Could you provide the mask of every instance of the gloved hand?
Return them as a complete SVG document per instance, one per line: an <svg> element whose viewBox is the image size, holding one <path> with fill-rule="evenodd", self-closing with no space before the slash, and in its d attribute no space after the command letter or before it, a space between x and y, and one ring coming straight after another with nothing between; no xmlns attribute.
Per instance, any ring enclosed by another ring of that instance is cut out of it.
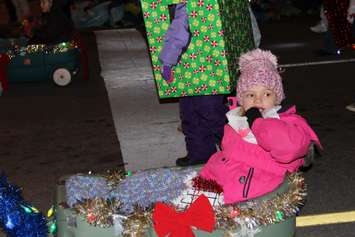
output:
<svg viewBox="0 0 355 237"><path fill-rule="evenodd" d="M258 108L254 107L250 108L246 111L245 116L247 117L247 121L249 125L249 126L251 129L254 122L257 118L262 118L262 115Z"/></svg>
<svg viewBox="0 0 355 237"><path fill-rule="evenodd" d="M355 0L350 0L349 7L347 13L347 19L351 25L352 24L354 23L355 13Z"/></svg>
<svg viewBox="0 0 355 237"><path fill-rule="evenodd" d="M171 66L167 66L165 65L164 64L163 69L161 73L164 80L169 84L173 81L174 77L173 76L173 72L171 68Z"/></svg>

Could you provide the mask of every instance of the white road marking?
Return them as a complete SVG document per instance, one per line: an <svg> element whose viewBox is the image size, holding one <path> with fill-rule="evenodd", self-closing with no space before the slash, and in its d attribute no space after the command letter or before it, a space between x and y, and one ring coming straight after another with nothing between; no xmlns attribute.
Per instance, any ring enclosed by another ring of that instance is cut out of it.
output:
<svg viewBox="0 0 355 237"><path fill-rule="evenodd" d="M351 58L349 59L344 59L334 60L322 61L308 62L298 63L284 64L278 66L281 68L295 67L308 66L320 65L329 64L333 64L344 63L355 62L355 58Z"/></svg>

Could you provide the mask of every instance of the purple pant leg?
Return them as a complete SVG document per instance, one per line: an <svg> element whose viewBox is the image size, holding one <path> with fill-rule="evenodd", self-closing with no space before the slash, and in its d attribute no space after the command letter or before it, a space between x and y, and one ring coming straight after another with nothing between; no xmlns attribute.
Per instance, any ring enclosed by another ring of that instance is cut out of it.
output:
<svg viewBox="0 0 355 237"><path fill-rule="evenodd" d="M182 123L182 128L185 138L187 152L188 157L192 160L208 160L212 154L216 153L216 144L219 144L223 136L224 127L226 120L225 114L227 109L224 103L224 95L216 95L214 96L202 96L184 97L179 99L180 109L180 115Z"/></svg>

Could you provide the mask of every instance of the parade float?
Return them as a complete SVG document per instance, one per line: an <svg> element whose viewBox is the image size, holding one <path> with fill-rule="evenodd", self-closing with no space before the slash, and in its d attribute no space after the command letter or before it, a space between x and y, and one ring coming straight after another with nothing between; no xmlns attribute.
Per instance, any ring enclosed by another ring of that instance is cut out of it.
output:
<svg viewBox="0 0 355 237"><path fill-rule="evenodd" d="M85 50L80 42L81 41L73 40L68 42L64 42L53 45L37 44L28 44L25 42L19 42L14 40L13 42L0 48L0 78L1 88L6 91L9 83L24 82L30 82L52 80L57 86L66 86L70 84L73 79L77 77L80 69L83 70L83 78L88 79L87 64L87 58Z"/></svg>
<svg viewBox="0 0 355 237"><path fill-rule="evenodd" d="M224 205L222 188L215 182L202 179L198 174L199 167L187 168L178 168L163 168L124 173L123 171L108 172L104 174L77 174L59 180L56 191L55 205L57 231L55 237L89 237L99 236L103 237L126 236L187 236L194 236L203 237L212 236L249 237L273 237L277 236L292 237L295 233L295 219L304 203L306 195L304 180L300 173L295 173L286 177L284 182L272 192L260 197L242 202Z"/></svg>

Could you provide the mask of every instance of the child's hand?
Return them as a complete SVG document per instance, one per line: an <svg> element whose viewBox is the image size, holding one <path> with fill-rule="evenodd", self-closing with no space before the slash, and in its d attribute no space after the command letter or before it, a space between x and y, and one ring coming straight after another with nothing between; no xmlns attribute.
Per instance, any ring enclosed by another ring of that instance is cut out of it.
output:
<svg viewBox="0 0 355 237"><path fill-rule="evenodd" d="M254 107L253 107L249 109L245 112L247 118L248 124L249 122L249 126L251 129L254 122L257 118L262 118L262 115L259 109L260 108Z"/></svg>
<svg viewBox="0 0 355 237"><path fill-rule="evenodd" d="M163 68L162 73L161 73L164 80L169 84L173 81L174 77L173 79L173 73L170 66L168 66L164 65Z"/></svg>

